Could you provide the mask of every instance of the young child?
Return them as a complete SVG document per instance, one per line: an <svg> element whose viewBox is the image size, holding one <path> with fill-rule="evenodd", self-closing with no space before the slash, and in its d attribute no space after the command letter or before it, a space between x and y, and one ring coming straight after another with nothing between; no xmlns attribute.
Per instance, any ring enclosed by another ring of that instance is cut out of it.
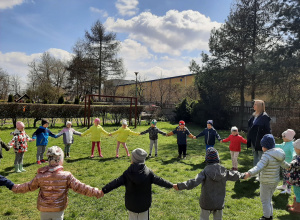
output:
<svg viewBox="0 0 300 220"><path fill-rule="evenodd" d="M209 220L209 216L212 212L214 219L222 219L222 215L224 207L226 190L226 181L236 181L244 177L244 175L236 171L230 171L221 165L219 157L218 152L215 148L211 147L207 151L205 160L207 164L203 171L202 171L193 179L174 185L174 189L181 190L185 189L189 190L194 188L201 184L202 184L200 199L200 205L201 209L200 220Z"/></svg>
<svg viewBox="0 0 300 220"><path fill-rule="evenodd" d="M33 134L32 139L36 140L37 152L36 156L37 160L37 164L42 165L40 164L47 162L43 159L44 157L44 153L46 149L46 147L48 143L48 138L49 136L55 138L56 138L56 134L55 136L48 128L49 124L49 121L46 119L42 119L42 126L39 127Z"/></svg>
<svg viewBox="0 0 300 220"><path fill-rule="evenodd" d="M259 220L269 220L273 219L273 215L272 196L275 190L280 179L280 167L287 168L290 166L284 161L285 157L285 154L283 150L279 148L275 148L275 140L272 134L265 134L262 139L260 143L262 147L263 153L261 160L257 164L257 165L245 173L245 179L255 175L261 172L260 179L260 198L262 203L263 209L263 215Z"/></svg>
<svg viewBox="0 0 300 220"><path fill-rule="evenodd" d="M292 185L293 185L294 193L295 194L294 201L293 205L289 205L288 211L289 211L292 213L296 213L300 214L300 139L298 139L293 143L294 149L297 155L294 158L290 165L290 169L288 171L288 183Z"/></svg>
<svg viewBox="0 0 300 220"><path fill-rule="evenodd" d="M3 158L2 152L2 148L3 148L7 151L9 151L11 147L12 146L7 146L1 139L0 137L0 163L2 158Z"/></svg>
<svg viewBox="0 0 300 220"><path fill-rule="evenodd" d="M8 179L1 175L0 176L0 186L6 186L9 190L13 190L12 189L14 185L14 183Z"/></svg>
<svg viewBox="0 0 300 220"><path fill-rule="evenodd" d="M118 134L117 139L116 157L117 158L119 158L119 148L121 143L124 147L128 157L130 156L130 154L127 147L126 142L127 139L129 135L133 135L137 136L141 134L140 133L134 132L130 130L127 126L127 122L128 121L124 120L122 122L122 127L118 129L118 130L111 133L110 136L117 134Z"/></svg>
<svg viewBox="0 0 300 220"><path fill-rule="evenodd" d="M156 127L157 122L154 118L151 122L151 127L150 127L146 130L140 133L142 135L148 133L149 133L150 145L150 151L148 156L151 157L152 155L153 144L155 147L155 157L157 157L158 149L158 142L157 144L158 138L158 133L162 134L162 135L166 136L167 134Z"/></svg>
<svg viewBox="0 0 300 220"><path fill-rule="evenodd" d="M230 143L229 147L231 156L232 164L232 170L238 170L238 163L237 159L239 154L241 150L241 143L247 144L247 140L240 136L238 132L238 128L235 126L234 125L231 129L231 136L230 134L228 138L221 140L221 142L230 142Z"/></svg>
<svg viewBox="0 0 300 220"><path fill-rule="evenodd" d="M152 184L167 188L172 188L173 184L155 175L152 170L148 168L145 164L145 160L147 156L147 152L140 148L138 148L132 151L131 164L127 170L119 177L109 183L103 187L101 193L102 196L119 187L125 185L126 190L125 195L125 205L129 212L129 220L140 220L149 219L149 209L151 205L152 199L152 192L151 188Z"/></svg>
<svg viewBox="0 0 300 220"><path fill-rule="evenodd" d="M295 135L295 131L291 129L288 129L282 133L282 138L284 142L281 144L275 144L276 149L277 148L281 148L285 153L285 161L288 163L290 163L296 154L294 150L293 143L293 139ZM287 174L288 170L286 169L282 169L283 183L283 185L282 186L278 186L277 189L282 190L281 194L285 194L286 193L291 194L291 185L287 183Z"/></svg>
<svg viewBox="0 0 300 220"><path fill-rule="evenodd" d="M92 126L87 130L80 135L83 136L84 136L90 133L91 133L91 137L92 145L91 155L90 158L94 158L94 154L95 144L97 144L98 154L99 152L99 157L103 157L103 156L101 152L101 138L102 134L107 135L108 137L109 133L107 132L106 132L100 124L100 120L99 118L95 118L94 123L94 125Z"/></svg>
<svg viewBox="0 0 300 220"><path fill-rule="evenodd" d="M65 146L64 151L65 157L70 157L70 148L74 141L73 134L81 136L81 133L77 131L75 131L72 127L71 129L72 123L71 121L67 121L66 123L66 127L61 131L57 135L57 137L61 137L59 136L63 135L63 141Z"/></svg>
<svg viewBox="0 0 300 220"><path fill-rule="evenodd" d="M174 134L177 134L178 153L178 158L181 159L183 154L183 159L186 159L187 141L187 136L193 139L195 138L195 136L191 134L187 127L185 127L185 123L182 119L180 122L179 120L179 125L176 129L171 132L168 133L167 136L170 136Z"/></svg>
<svg viewBox="0 0 300 220"><path fill-rule="evenodd" d="M14 137L12 139L9 143L10 146L13 146L15 153L15 158L14 165L16 174L17 173L23 172L27 171L23 168L23 162L24 154L27 150L28 146L27 142L29 141L29 142L33 141L25 132L25 126L23 122L19 121L16 123L17 132L14 133Z"/></svg>
<svg viewBox="0 0 300 220"><path fill-rule="evenodd" d="M22 184L15 184L11 190L15 193L25 193L30 191L34 191L40 188L37 201L37 208L40 212L41 219L59 219L63 220L64 211L67 207L68 203L68 190L71 189L75 192L91 197L94 196L100 199L100 191L96 188L86 185L78 180L69 172L63 170L63 157L64 159L63 151L58 146L53 146L48 149L47 153L49 165L38 169L37 175L29 182Z"/></svg>
<svg viewBox="0 0 300 220"><path fill-rule="evenodd" d="M214 147L216 138L220 141L221 141L221 137L220 136L214 128L213 125L213 120L208 120L207 123L207 128L206 128L200 133L195 137L197 138L203 136L205 136L206 151L209 147Z"/></svg>

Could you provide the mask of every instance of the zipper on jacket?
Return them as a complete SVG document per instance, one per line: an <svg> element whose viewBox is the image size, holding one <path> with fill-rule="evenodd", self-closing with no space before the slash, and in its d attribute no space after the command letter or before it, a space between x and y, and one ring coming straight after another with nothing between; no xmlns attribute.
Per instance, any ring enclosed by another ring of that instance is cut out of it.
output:
<svg viewBox="0 0 300 220"><path fill-rule="evenodd" d="M259 131L260 126L259 128L258 126L257 136L256 134L255 144L257 143L257 139ZM255 147L257 146L253 146Z"/></svg>
<svg viewBox="0 0 300 220"><path fill-rule="evenodd" d="M209 140L209 130L208 132L207 145L209 145L209 142L208 144Z"/></svg>

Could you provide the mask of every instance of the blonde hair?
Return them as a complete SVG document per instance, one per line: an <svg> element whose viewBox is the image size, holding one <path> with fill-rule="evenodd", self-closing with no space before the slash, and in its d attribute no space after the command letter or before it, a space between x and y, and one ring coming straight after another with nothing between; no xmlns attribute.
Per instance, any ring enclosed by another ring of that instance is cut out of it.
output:
<svg viewBox="0 0 300 220"><path fill-rule="evenodd" d="M255 116L257 116L263 113L264 111L265 113L265 104L263 100L254 100L254 102L256 105L256 111L252 114Z"/></svg>

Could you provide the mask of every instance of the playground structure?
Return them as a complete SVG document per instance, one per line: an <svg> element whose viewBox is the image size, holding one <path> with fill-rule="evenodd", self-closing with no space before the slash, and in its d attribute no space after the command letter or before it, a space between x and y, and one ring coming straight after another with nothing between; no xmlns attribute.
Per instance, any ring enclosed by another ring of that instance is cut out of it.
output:
<svg viewBox="0 0 300 220"><path fill-rule="evenodd" d="M135 107L135 121L134 125L136 129L137 121L137 97L116 96L101 95L89 94L85 96L85 102L84 119L84 126L86 126L90 127L91 123L90 119L91 113L91 107L90 109L91 101L91 97L106 98L111 98L116 99L114 98L129 99L130 101L130 107L129 112L130 110L129 119L129 125L133 125L131 124L132 114L132 107L133 101L134 99Z"/></svg>

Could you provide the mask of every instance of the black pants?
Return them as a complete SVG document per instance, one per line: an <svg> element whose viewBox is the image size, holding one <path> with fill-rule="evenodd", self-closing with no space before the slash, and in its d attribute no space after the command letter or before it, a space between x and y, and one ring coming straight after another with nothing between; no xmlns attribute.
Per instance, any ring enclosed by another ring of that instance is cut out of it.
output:
<svg viewBox="0 0 300 220"><path fill-rule="evenodd" d="M183 156L186 156L186 152L187 146L186 144L178 144L178 152L180 156L183 154Z"/></svg>

